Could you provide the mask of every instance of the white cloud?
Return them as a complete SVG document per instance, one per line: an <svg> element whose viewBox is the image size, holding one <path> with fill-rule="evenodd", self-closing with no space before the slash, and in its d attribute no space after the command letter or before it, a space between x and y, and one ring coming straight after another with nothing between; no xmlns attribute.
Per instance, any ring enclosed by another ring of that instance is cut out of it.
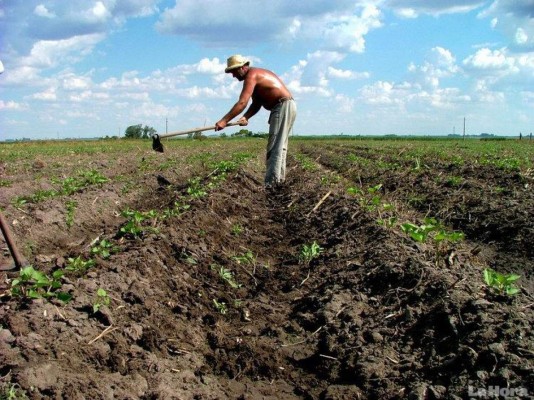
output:
<svg viewBox="0 0 534 400"><path fill-rule="evenodd" d="M351 80L369 78L370 74L367 72L359 72L348 70L344 70L333 68L335 67L328 66L327 71L327 76L334 78Z"/></svg>
<svg viewBox="0 0 534 400"><path fill-rule="evenodd" d="M34 94L30 97L36 100L51 101L56 100L57 98L56 88L52 87L40 92Z"/></svg>
<svg viewBox="0 0 534 400"><path fill-rule="evenodd" d="M5 101L0 100L0 110L19 110L28 109L26 108L28 107L23 104L13 101L9 101L3 102Z"/></svg>
<svg viewBox="0 0 534 400"><path fill-rule="evenodd" d="M34 44L29 55L18 60L18 63L23 66L27 66L39 68L51 68L61 64L71 63L76 61L91 53L95 45L103 39L103 36L99 34L93 35L77 36L67 39L51 41L45 40L39 41Z"/></svg>
<svg viewBox="0 0 534 400"><path fill-rule="evenodd" d="M506 56L504 49L496 50L491 50L487 48L483 48L478 50L475 54L467 57L463 62L464 66L480 70L500 70L509 71L513 69L515 63L514 59Z"/></svg>
<svg viewBox="0 0 534 400"><path fill-rule="evenodd" d="M260 7L256 2L245 0L228 0L215 2L211 0L177 0L174 7L163 12L156 26L161 33L186 36L195 41L214 47L237 47L246 45L261 38L262 41L277 40L282 44L287 42L312 39L316 41L318 50L341 50L361 53L365 47L364 36L371 30L381 26L381 11L371 3L343 0L329 1L307 0L289 8L284 0L271 0L268 7Z"/></svg>
<svg viewBox="0 0 534 400"><path fill-rule="evenodd" d="M459 68L456 64L456 60L452 53L448 50L438 46L431 49L425 61L419 67L412 63L408 66L408 70L412 75L415 82L417 82L428 90L431 88L437 88L440 84L440 79L453 76L459 72Z"/></svg>
<svg viewBox="0 0 534 400"><path fill-rule="evenodd" d="M436 16L444 14L466 13L481 7L485 4L485 1L479 0L435 0L431 1L425 0L385 0L384 5L385 6L392 9L398 16L406 18L415 18L422 14L428 14Z"/></svg>
<svg viewBox="0 0 534 400"><path fill-rule="evenodd" d="M40 4L35 7L34 12L35 15L46 18L52 18L56 17L56 15L48 10L45 5L41 4Z"/></svg>

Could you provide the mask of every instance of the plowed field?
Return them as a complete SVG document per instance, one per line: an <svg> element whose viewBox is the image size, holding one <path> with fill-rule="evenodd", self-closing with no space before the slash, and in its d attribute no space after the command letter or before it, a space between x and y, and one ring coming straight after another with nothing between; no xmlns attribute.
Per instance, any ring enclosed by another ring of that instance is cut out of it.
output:
<svg viewBox="0 0 534 400"><path fill-rule="evenodd" d="M41 142L0 144L0 206L21 252L34 270L0 272L0 398L67 399L461 399L487 396L488 389L522 399L534 394L534 172L534 144L527 141L319 140L290 139L287 184L275 191L266 191L263 186L265 139L168 140L163 154L153 152L148 141ZM521 276L502 288L485 283L484 270L504 277ZM0 264L13 262L4 240Z"/></svg>

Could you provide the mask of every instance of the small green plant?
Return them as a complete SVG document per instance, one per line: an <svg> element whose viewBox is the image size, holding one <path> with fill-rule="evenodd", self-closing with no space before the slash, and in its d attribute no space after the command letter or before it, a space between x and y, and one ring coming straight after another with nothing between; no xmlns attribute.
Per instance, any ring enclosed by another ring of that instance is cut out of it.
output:
<svg viewBox="0 0 534 400"><path fill-rule="evenodd" d="M498 294L515 295L520 291L514 284L521 276L514 274L505 274L499 273L490 268L486 268L483 273L485 282L488 286Z"/></svg>
<svg viewBox="0 0 534 400"><path fill-rule="evenodd" d="M96 265L96 263L94 259L84 260L80 255L75 258L68 258L66 265L65 270L76 273L83 274L88 270Z"/></svg>
<svg viewBox="0 0 534 400"><path fill-rule="evenodd" d="M227 306L225 302L220 302L215 299L213 299L213 302L215 307L220 314L225 315L227 312Z"/></svg>
<svg viewBox="0 0 534 400"><path fill-rule="evenodd" d="M66 226L70 228L74 223L74 212L77 206L77 202L72 200L68 200L65 205L66 205L67 214L66 217Z"/></svg>
<svg viewBox="0 0 534 400"><path fill-rule="evenodd" d="M20 387L18 384L9 384L5 383L0 386L0 400L27 400L28 398L26 394Z"/></svg>
<svg viewBox="0 0 534 400"><path fill-rule="evenodd" d="M111 300L105 289L99 288L97 291L95 300L93 303L93 313L95 313L99 311L102 306L107 306L109 305Z"/></svg>
<svg viewBox="0 0 534 400"><path fill-rule="evenodd" d="M316 171L318 167L314 161L305 155L301 154L297 154L295 157L300 164L302 168L303 169L312 172L312 171Z"/></svg>
<svg viewBox="0 0 534 400"><path fill-rule="evenodd" d="M213 264L209 267L213 270L216 270L222 280L229 284L232 288L237 289L241 287L242 285L237 283L235 280L234 275L232 271L216 264Z"/></svg>
<svg viewBox="0 0 534 400"><path fill-rule="evenodd" d="M231 234L235 236L238 236L242 234L244 230L244 229L241 224L235 223L237 224L233 224L231 228Z"/></svg>
<svg viewBox="0 0 534 400"><path fill-rule="evenodd" d="M21 197L15 197L11 202L11 203L15 208L19 209L27 203L27 199L25 197L19 196Z"/></svg>
<svg viewBox="0 0 534 400"><path fill-rule="evenodd" d="M355 187L350 187L348 188L347 189L347 193L354 196L359 195L363 195L363 190L359 188Z"/></svg>
<svg viewBox="0 0 534 400"><path fill-rule="evenodd" d="M463 182L465 180L461 177L455 176L449 176L451 177L447 178L446 183L447 185L452 187L456 187L460 186Z"/></svg>
<svg viewBox="0 0 534 400"><path fill-rule="evenodd" d="M109 240L103 239L91 246L91 254L94 255L101 257L103 259L108 259L111 255L112 253L117 251L118 248L112 244Z"/></svg>
<svg viewBox="0 0 534 400"><path fill-rule="evenodd" d="M428 217L424 219L423 224L419 225L411 223L405 223L401 225L402 231L408 234L415 241L423 243L429 238L431 233L433 238L436 243L447 241L453 243L455 243L464 239L465 235L461 232L454 231L450 232L445 229L440 222L433 218Z"/></svg>
<svg viewBox="0 0 534 400"><path fill-rule="evenodd" d="M57 291L62 285L61 278L64 273L62 270L55 270L50 278L44 273L35 269L30 265L20 270L19 277L13 280L11 284L11 294L15 297L28 298L32 299L41 298L56 298L66 303L71 300L72 296L68 293Z"/></svg>
<svg viewBox="0 0 534 400"><path fill-rule="evenodd" d="M187 192L191 198L199 198L203 197L207 195L207 191L203 188L200 177L196 177L188 180L188 185Z"/></svg>
<svg viewBox="0 0 534 400"><path fill-rule="evenodd" d="M377 220L377 224L386 227L384 228L389 228L393 227L396 223L397 222L397 218L392 216L393 217L382 218L378 218Z"/></svg>
<svg viewBox="0 0 534 400"><path fill-rule="evenodd" d="M239 264L250 265L255 265L256 263L256 258L252 251L248 250L245 253L236 255L231 258Z"/></svg>
<svg viewBox="0 0 534 400"><path fill-rule="evenodd" d="M310 244L306 244L302 245L301 250L299 256L299 260L301 263L308 264L314 259L318 257L323 250L320 246L315 240L314 242Z"/></svg>
<svg viewBox="0 0 534 400"><path fill-rule="evenodd" d="M151 210L146 212L142 212L134 210L124 210L121 214L122 216L128 218L127 222L120 228L119 232L121 236L130 236L134 238L138 238L142 236L148 230L154 230L156 229L144 227L143 224L146 220L156 218L157 214L156 210Z"/></svg>

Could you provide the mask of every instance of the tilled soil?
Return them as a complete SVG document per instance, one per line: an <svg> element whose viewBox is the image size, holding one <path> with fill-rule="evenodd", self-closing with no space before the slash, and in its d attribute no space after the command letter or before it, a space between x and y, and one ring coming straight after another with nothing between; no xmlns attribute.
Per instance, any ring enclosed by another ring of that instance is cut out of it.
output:
<svg viewBox="0 0 534 400"><path fill-rule="evenodd" d="M15 208L10 200L28 190L30 183L20 179L4 193L2 207L22 248L34 267L51 274L77 256L91 257L91 243L104 238L115 245L110 258L95 256L96 265L82 273L63 275L61 289L73 295L66 305L55 299L23 299L11 295L10 286L16 273L4 273L0 301L0 378L3 386L35 399L460 399L477 397L494 386L523 398L534 393L534 355L532 270L534 265L532 245L534 199L531 187L517 176L491 167L466 167L458 171L470 191L453 188L446 192L433 177L440 164L412 176L398 169L378 175L372 170L346 170L335 163L340 147L324 148L296 142L291 150L287 183L274 191L263 188L262 152L230 173L205 195L192 199L190 179L194 172L207 182L215 171L205 170L138 173L139 164L126 159L151 157L141 151L113 164L113 176L136 174L138 186L127 192L117 181L76 193L76 224L65 227L65 198ZM399 220L433 215L466 234L466 240L438 248L431 243L417 243L398 228L378 224L376 211L347 193L346 186L355 182L367 185L383 182L383 199L396 204ZM126 207L139 211L164 210L184 198L191 199L178 215L152 221L138 237L120 233L127 220L119 212ZM487 267L520 274L519 295L497 295L483 283L482 272ZM94 311L97 289L105 289L111 301ZM316 242L322 248L316 257L305 258L302 248ZM296 154L315 159L315 169L305 168ZM492 180L507 190L497 196L490 190ZM106 172L111 165L99 160L94 167ZM425 201L411 205L414 191Z"/></svg>

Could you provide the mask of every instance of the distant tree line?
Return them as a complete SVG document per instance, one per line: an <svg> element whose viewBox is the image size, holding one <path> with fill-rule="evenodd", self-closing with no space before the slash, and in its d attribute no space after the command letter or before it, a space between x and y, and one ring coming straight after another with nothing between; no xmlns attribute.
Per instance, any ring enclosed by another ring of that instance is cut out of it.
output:
<svg viewBox="0 0 534 400"><path fill-rule="evenodd" d="M143 128L142 124L140 124L136 125L128 126L125 131L125 138L134 139L147 139L157 132L153 127L150 127L146 125Z"/></svg>

